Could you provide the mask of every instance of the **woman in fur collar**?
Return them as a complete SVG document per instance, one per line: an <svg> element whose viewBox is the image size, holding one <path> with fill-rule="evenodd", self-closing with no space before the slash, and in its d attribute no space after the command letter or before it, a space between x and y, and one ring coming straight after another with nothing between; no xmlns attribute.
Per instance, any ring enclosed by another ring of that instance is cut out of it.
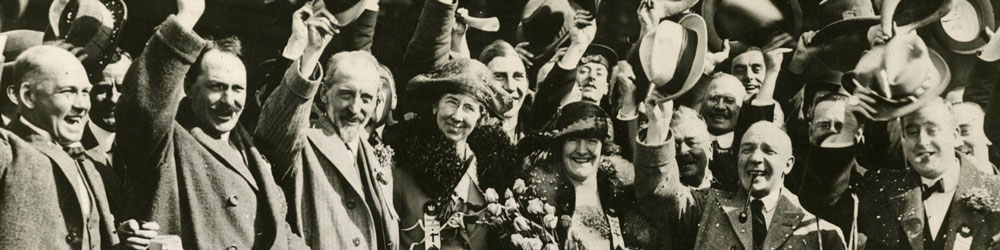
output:
<svg viewBox="0 0 1000 250"><path fill-rule="evenodd" d="M510 96L492 81L492 72L482 63L468 59L455 59L428 73L414 77L407 86L408 97L420 103L422 110L418 110L418 118L404 121L386 130L386 142L394 151L394 202L400 219L400 249L424 249L430 245L443 249L488 249L498 236L485 225L476 224L474 219L464 220L463 216L482 210L485 203L484 192L487 188L506 190L521 169L512 144L497 121L511 105Z"/></svg>
<svg viewBox="0 0 1000 250"><path fill-rule="evenodd" d="M612 142L611 121L606 113L597 105L585 102L578 102L565 105L554 120L554 130L522 140L522 150L533 145L543 145L526 157L526 173L524 177L528 187L526 194L530 197L536 197L556 208L556 215L559 220L556 230L562 249L639 249L648 242L647 223L637 214L632 188L634 174L633 165L619 155L617 146Z"/></svg>

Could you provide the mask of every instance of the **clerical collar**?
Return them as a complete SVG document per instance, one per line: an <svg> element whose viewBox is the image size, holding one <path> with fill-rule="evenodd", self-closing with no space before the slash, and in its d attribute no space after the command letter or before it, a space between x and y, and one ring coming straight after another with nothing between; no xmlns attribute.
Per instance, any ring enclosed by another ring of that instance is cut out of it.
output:
<svg viewBox="0 0 1000 250"><path fill-rule="evenodd" d="M730 148L732 146L734 138L734 132L732 131L718 136L712 135L713 137L712 139L718 143L719 147L726 149Z"/></svg>
<svg viewBox="0 0 1000 250"><path fill-rule="evenodd" d="M955 189L957 186L959 179L960 168L950 168L940 176L938 178L932 179L921 176L921 182L923 185L930 186L934 185L939 179L942 182L943 192L949 192Z"/></svg>

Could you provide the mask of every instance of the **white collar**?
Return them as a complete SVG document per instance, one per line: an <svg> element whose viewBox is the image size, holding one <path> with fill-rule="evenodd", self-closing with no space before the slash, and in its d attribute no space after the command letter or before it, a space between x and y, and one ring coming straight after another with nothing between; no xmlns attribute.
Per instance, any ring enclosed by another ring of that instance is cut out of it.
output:
<svg viewBox="0 0 1000 250"><path fill-rule="evenodd" d="M720 135L716 136L712 134L712 139L718 143L720 148L727 149L731 147L734 140L734 136L735 136L733 131Z"/></svg>
<svg viewBox="0 0 1000 250"><path fill-rule="evenodd" d="M98 143L106 153L107 152L111 151L111 147L114 141L115 132L109 131L98 126L94 122L90 121L87 125L90 129L93 135Z"/></svg>
<svg viewBox="0 0 1000 250"><path fill-rule="evenodd" d="M769 213L773 211L776 206L779 199L781 190L780 189L776 191L778 192L772 192L766 196L761 198L759 198L759 200L761 200L764 206L763 205L764 212L765 212ZM750 199L758 199L753 197Z"/></svg>
<svg viewBox="0 0 1000 250"><path fill-rule="evenodd" d="M926 186L930 186L939 180L942 180L942 185L944 192L949 192L955 189L957 186L959 179L960 168L950 168L940 176L938 178L932 179L921 176L921 183Z"/></svg>

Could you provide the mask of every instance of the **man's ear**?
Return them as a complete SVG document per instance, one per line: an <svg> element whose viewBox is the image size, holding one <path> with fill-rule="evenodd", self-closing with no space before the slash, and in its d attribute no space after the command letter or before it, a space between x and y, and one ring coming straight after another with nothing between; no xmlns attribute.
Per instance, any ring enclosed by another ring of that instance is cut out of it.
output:
<svg viewBox="0 0 1000 250"><path fill-rule="evenodd" d="M8 87L4 87L4 94L6 94L7 98L15 105L19 105L18 96L18 92L11 86L6 86Z"/></svg>
<svg viewBox="0 0 1000 250"><path fill-rule="evenodd" d="M790 155L786 163L785 169L783 170L783 174L786 175L788 175L792 169L794 165L795 161L795 157L791 155Z"/></svg>
<svg viewBox="0 0 1000 250"><path fill-rule="evenodd" d="M35 105L34 104L34 93L30 89L34 87L30 83L26 82L22 82L18 92L18 104L23 106L29 109L33 109Z"/></svg>

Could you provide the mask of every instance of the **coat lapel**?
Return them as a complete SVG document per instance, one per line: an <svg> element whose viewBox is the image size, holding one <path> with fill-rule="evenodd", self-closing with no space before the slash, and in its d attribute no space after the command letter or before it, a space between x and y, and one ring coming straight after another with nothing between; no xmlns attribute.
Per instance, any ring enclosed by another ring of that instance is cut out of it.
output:
<svg viewBox="0 0 1000 250"><path fill-rule="evenodd" d="M309 141L317 151L331 163L358 194L364 198L364 192L363 187L358 177L359 175L358 169L355 164L356 156L354 156L337 134L324 134L322 127L331 126L323 120L317 124L321 128L313 129L311 132L313 133Z"/></svg>
<svg viewBox="0 0 1000 250"><path fill-rule="evenodd" d="M194 127L190 129L190 131L194 138L218 159L222 161L226 167L236 172L248 182L251 187L256 191L260 191L255 179L249 171L249 166L242 168L237 168L235 164L243 161L242 156L225 154L218 151L218 147L228 146L227 145L212 138L208 135L199 127ZM231 138L239 133L236 127L230 134ZM233 142L234 145L238 145L238 150L242 150L243 145L239 145L239 142Z"/></svg>
<svg viewBox="0 0 1000 250"><path fill-rule="evenodd" d="M737 235L744 248L742 249L753 249L752 230L752 223L749 222L749 209L745 206L746 192L741 190L729 197L722 195L718 195L716 196L720 203L721 208L727 215L734 234ZM743 222L739 221L740 213L747 212L747 219Z"/></svg>
<svg viewBox="0 0 1000 250"><path fill-rule="evenodd" d="M76 167L76 162L64 151L52 141L51 137L37 133L19 120L14 120L8 127L8 129L23 139L31 144L55 163L58 170L71 186L73 190L73 196L77 202L77 215L82 217L82 210L79 209L79 202L82 198L77 195L82 188L77 181L81 177Z"/></svg>
<svg viewBox="0 0 1000 250"><path fill-rule="evenodd" d="M783 189L776 207L775 213L772 217L762 249L776 249L783 245L801 221L804 216L802 209L792 202L787 196L790 191Z"/></svg>
<svg viewBox="0 0 1000 250"><path fill-rule="evenodd" d="M911 188L903 193L889 198L894 213L899 217L899 221L910 245L913 250L923 250L923 238L924 220L925 214L922 202L921 190L918 183L915 188ZM907 179L914 182L920 179L911 170Z"/></svg>
<svg viewBox="0 0 1000 250"><path fill-rule="evenodd" d="M968 161L963 159L960 171L960 180L950 205L948 213L948 224L939 230L946 230L947 239L944 249L954 249L954 245L955 241L958 237L957 232L963 227L969 227L972 231L972 235L976 235L976 230L985 227L981 224L986 221L983 214L971 210L962 204L961 197L972 188L983 187L980 171L973 165L972 161Z"/></svg>

